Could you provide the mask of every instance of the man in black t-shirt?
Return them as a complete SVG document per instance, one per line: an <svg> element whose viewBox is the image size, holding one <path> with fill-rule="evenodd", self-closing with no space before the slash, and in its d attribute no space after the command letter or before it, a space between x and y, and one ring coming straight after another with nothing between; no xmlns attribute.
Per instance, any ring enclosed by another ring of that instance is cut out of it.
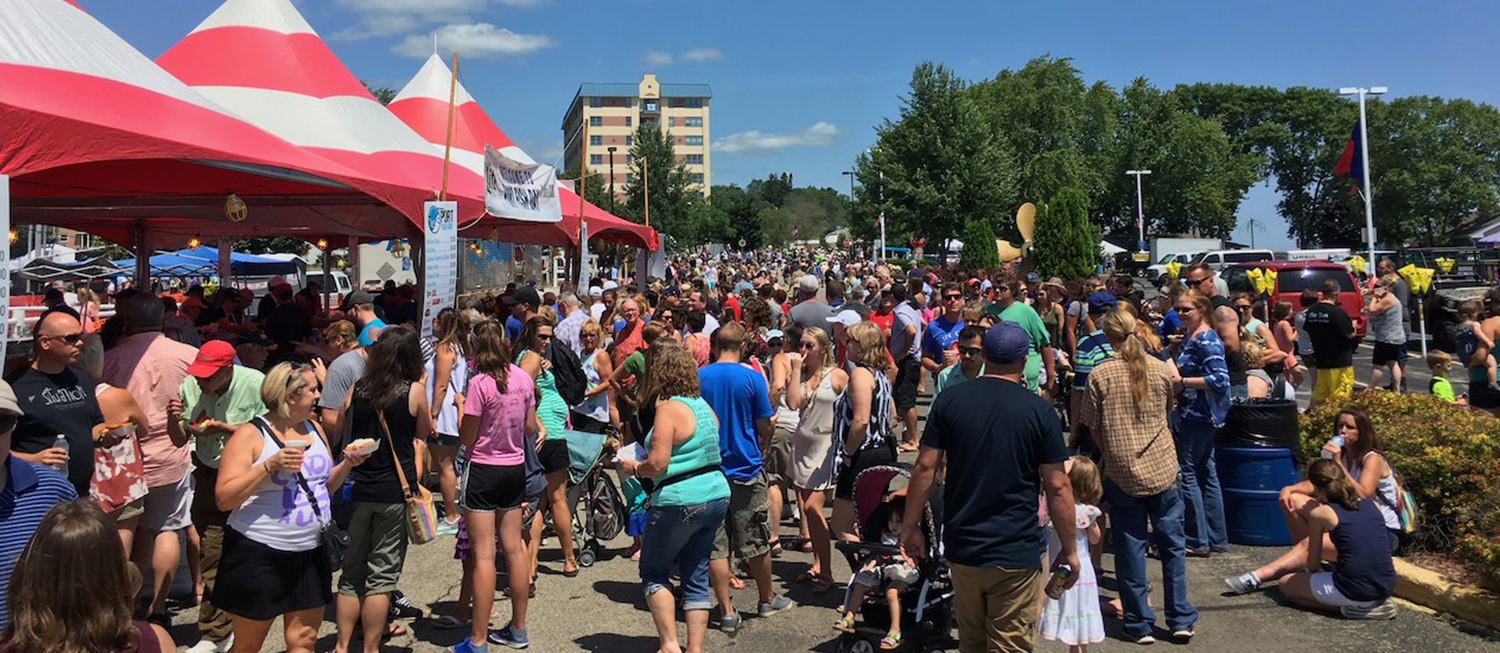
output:
<svg viewBox="0 0 1500 653"><path fill-rule="evenodd" d="M1326 280L1321 290L1319 302L1306 309L1303 328L1307 333L1313 349L1313 357L1317 370L1317 377L1309 409L1328 399L1346 398L1352 395L1354 375L1352 359L1353 350L1356 343L1353 323L1348 315L1338 304L1341 288L1336 280Z"/></svg>
<svg viewBox="0 0 1500 653"><path fill-rule="evenodd" d="M945 455L948 463L944 493L943 542L952 570L961 651L995 650L997 642L1007 650L1032 650L1038 614L1037 596L1043 581L1040 552L1045 539L1038 518L1038 497L1045 491L1049 511L1062 548L1053 567L1068 563L1072 572L1063 587L1070 587L1078 578L1079 560L1075 545L1074 499L1064 465L1068 455L1059 421L1050 404L1025 387L1022 376L1032 340L1019 325L1003 321L986 331L982 343L985 367L983 376L946 389L933 401L910 485L901 542L908 556L921 557L927 553L920 526L938 464Z"/></svg>
<svg viewBox="0 0 1500 653"><path fill-rule="evenodd" d="M1212 326L1223 342L1226 363L1230 378L1230 397L1246 397L1248 393L1248 383L1246 367L1240 344L1240 323L1238 313L1230 300L1219 293L1217 285L1213 282L1217 275L1211 266L1199 262L1183 271L1184 279L1188 289L1198 291L1208 296L1213 304Z"/></svg>
<svg viewBox="0 0 1500 653"><path fill-rule="evenodd" d="M87 497L94 472L94 448L112 446L120 440L107 441L103 417L95 397L94 384L84 372L72 367L80 355L83 332L80 322L69 310L46 312L35 325L34 336L35 361L8 378L22 410L11 441L12 452L20 458L59 469L65 473L80 497ZM60 434L68 444L66 449L54 446Z"/></svg>

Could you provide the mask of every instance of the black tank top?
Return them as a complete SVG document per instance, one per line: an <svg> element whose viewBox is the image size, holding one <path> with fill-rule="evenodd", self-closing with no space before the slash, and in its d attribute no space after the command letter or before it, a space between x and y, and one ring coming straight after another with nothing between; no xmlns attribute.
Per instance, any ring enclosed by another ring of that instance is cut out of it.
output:
<svg viewBox="0 0 1500 653"><path fill-rule="evenodd" d="M1358 510L1350 510L1336 503L1327 504L1336 512L1339 522L1329 535L1338 554L1333 573L1333 584L1346 598L1356 601L1382 601L1393 593L1396 583L1396 576L1391 556L1390 533L1385 524L1385 519L1372 498L1359 501Z"/></svg>
<svg viewBox="0 0 1500 653"><path fill-rule="evenodd" d="M1246 385L1248 381L1243 351L1233 352L1228 351L1226 346L1225 357L1231 385ZM1222 307L1234 309L1233 302L1221 296L1215 295L1211 299L1215 313ZM1210 327L1214 326L1214 317L1210 316Z"/></svg>
<svg viewBox="0 0 1500 653"><path fill-rule="evenodd" d="M399 478L396 473L392 456L393 442L395 455L400 458L408 486L421 482L416 476L414 438L416 418L403 408L385 411L385 417L390 430L390 442L384 436L372 402L356 390L350 405L351 430L349 434L349 441L365 438L376 439L380 444L379 449L363 464L352 469L350 477L354 484L350 500L381 503L400 503L404 501ZM340 458L343 446L348 446L346 441L339 448Z"/></svg>

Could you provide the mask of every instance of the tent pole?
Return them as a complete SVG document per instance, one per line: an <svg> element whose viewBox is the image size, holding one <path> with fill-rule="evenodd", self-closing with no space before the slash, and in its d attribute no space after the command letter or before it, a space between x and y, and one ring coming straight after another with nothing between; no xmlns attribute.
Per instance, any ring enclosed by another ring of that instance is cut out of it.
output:
<svg viewBox="0 0 1500 653"><path fill-rule="evenodd" d="M334 285L331 266L331 246L322 249L322 265L323 273L322 288L323 294L322 298L323 314L325 318L328 316L330 292L330 286Z"/></svg>
<svg viewBox="0 0 1500 653"><path fill-rule="evenodd" d="M219 277L219 283L220 287L228 287L232 285L232 268L230 255L233 241L227 237L221 236L218 241L217 268L217 273Z"/></svg>
<svg viewBox="0 0 1500 653"><path fill-rule="evenodd" d="M576 237L579 237L577 267L577 275L580 279L587 274L588 266L588 233L585 215L585 193L587 169L589 161L588 144L588 120L584 119L582 123L582 128L580 140L580 172L576 185L576 189L579 200L579 232Z"/></svg>
<svg viewBox="0 0 1500 653"><path fill-rule="evenodd" d="M453 54L453 66L450 85L450 93L447 123L447 134L445 144L442 186L438 201L446 201L449 173L449 164L451 156L451 145L453 137L456 94L456 88L458 69L458 54L456 50Z"/></svg>
<svg viewBox="0 0 1500 653"><path fill-rule="evenodd" d="M10 285L9 266L10 245L7 239L7 245L0 253L0 269L5 270L4 284L0 286L0 308L5 318L4 334L0 334L0 366L4 363L10 330ZM0 228L9 236L11 225L10 196L10 183L8 175L0 174Z"/></svg>
<svg viewBox="0 0 1500 653"><path fill-rule="evenodd" d="M148 292L150 287L150 253L146 246L146 236L145 225L143 221L136 223L134 233L134 244L136 260L135 265L135 288Z"/></svg>
<svg viewBox="0 0 1500 653"><path fill-rule="evenodd" d="M362 288L362 282L360 264L360 240L358 236L350 236L348 240L347 251L347 256L349 273L351 280L351 290L358 290Z"/></svg>

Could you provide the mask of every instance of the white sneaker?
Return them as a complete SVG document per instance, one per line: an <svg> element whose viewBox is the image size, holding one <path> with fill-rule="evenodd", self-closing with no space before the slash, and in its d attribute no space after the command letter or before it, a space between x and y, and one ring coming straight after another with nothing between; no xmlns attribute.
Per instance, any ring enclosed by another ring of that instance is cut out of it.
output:
<svg viewBox="0 0 1500 653"><path fill-rule="evenodd" d="M201 640L190 648L186 649L185 653L226 653L231 649L233 642L233 634L221 642L214 642L205 639Z"/></svg>

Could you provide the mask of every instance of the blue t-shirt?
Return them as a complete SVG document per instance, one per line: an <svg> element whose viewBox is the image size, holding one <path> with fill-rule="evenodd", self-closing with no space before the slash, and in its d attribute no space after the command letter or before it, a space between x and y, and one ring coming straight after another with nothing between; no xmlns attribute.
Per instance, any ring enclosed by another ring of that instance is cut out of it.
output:
<svg viewBox="0 0 1500 653"><path fill-rule="evenodd" d="M0 488L0 587L8 587L15 563L46 513L57 504L77 499L77 493L66 477L51 468L26 461L12 455L7 457L8 480L4 488ZM4 596L0 596L0 630L8 623L8 605Z"/></svg>
<svg viewBox="0 0 1500 653"><path fill-rule="evenodd" d="M524 326L522 322L513 315L507 317L505 324L505 328L507 339L513 342L520 336Z"/></svg>
<svg viewBox="0 0 1500 653"><path fill-rule="evenodd" d="M720 362L708 365L698 370L701 396L713 410L719 421L722 468L727 478L732 481L743 481L755 479L762 470L761 448L756 433L755 420L770 418L774 412L770 403L767 382L763 375L741 364Z"/></svg>
<svg viewBox="0 0 1500 653"><path fill-rule="evenodd" d="M1205 379L1209 387L1202 390L1185 387L1178 396L1176 409L1181 418L1209 422L1216 428L1223 426L1229 409L1229 396L1230 376L1223 343L1215 331L1208 329L1199 334L1183 341L1176 362L1180 374L1183 378L1200 377Z"/></svg>
<svg viewBox="0 0 1500 653"><path fill-rule="evenodd" d="M1158 336L1164 340L1169 336L1177 334L1181 330L1182 326L1181 322L1176 310L1174 309L1167 312L1163 317L1158 327Z"/></svg>
<svg viewBox="0 0 1500 653"><path fill-rule="evenodd" d="M373 345L375 340L373 331L386 328L387 324L378 318L376 318L365 325L358 338L359 345L367 347Z"/></svg>
<svg viewBox="0 0 1500 653"><path fill-rule="evenodd" d="M941 362L945 361L943 352L955 346L959 335L965 325L963 320L949 321L945 315L932 321L923 332L921 350L924 358L928 358Z"/></svg>

